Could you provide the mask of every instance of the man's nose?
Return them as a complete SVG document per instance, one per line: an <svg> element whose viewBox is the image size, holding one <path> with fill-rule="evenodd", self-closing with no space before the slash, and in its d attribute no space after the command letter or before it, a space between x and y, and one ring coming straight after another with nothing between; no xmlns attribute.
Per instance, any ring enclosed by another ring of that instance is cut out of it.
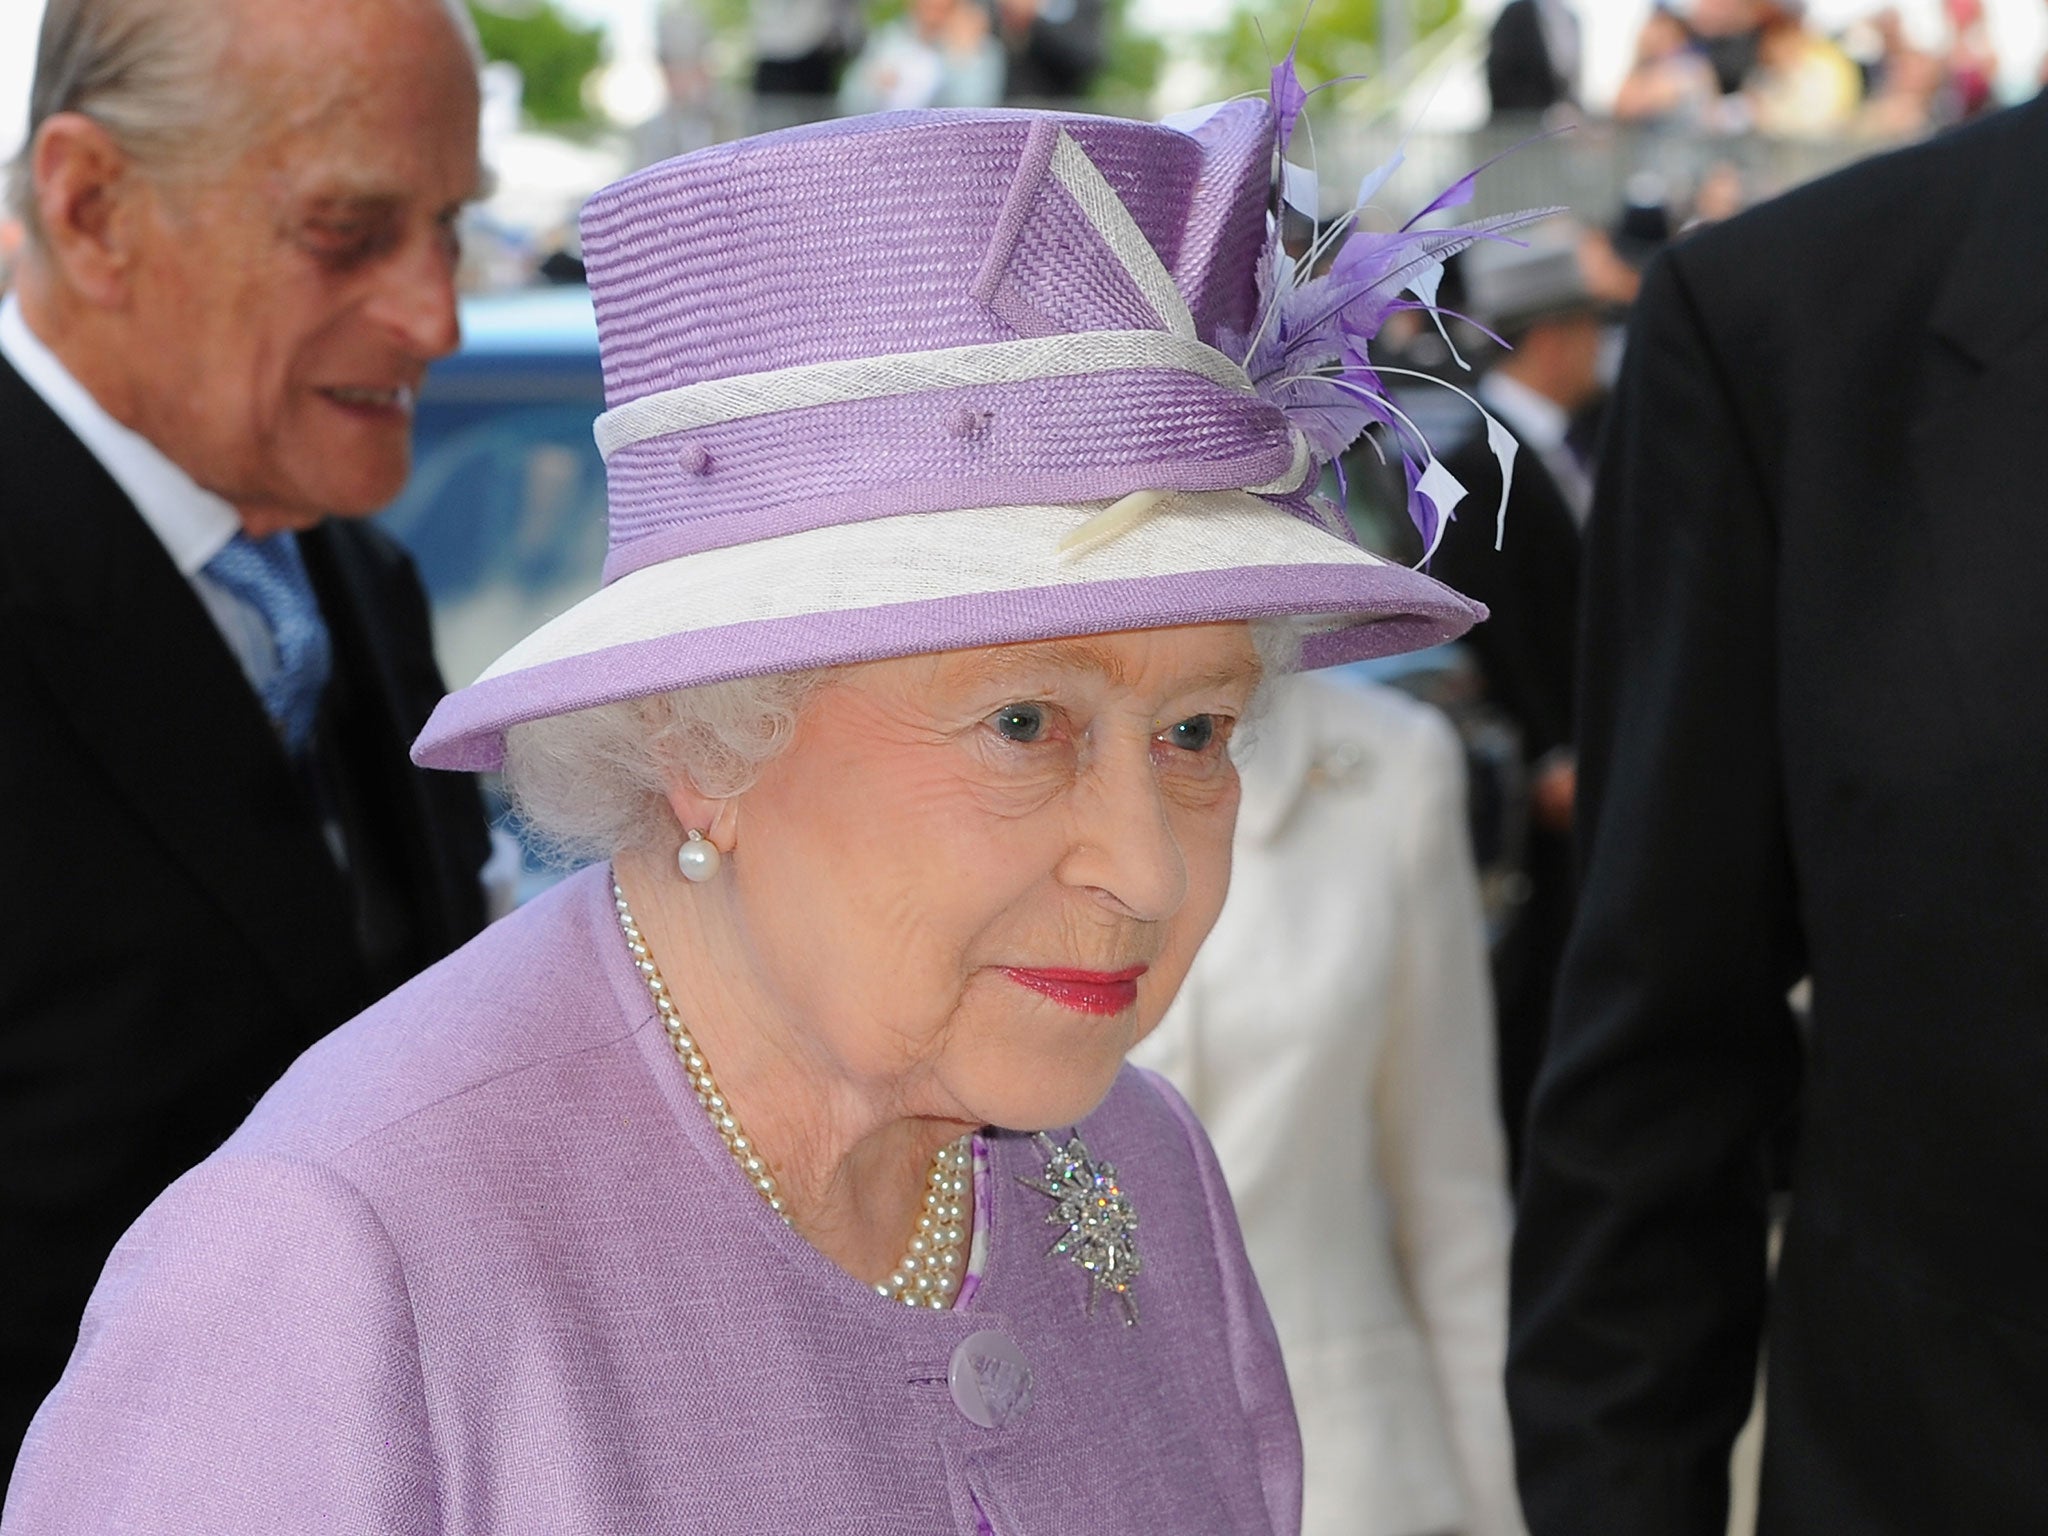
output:
<svg viewBox="0 0 2048 1536"><path fill-rule="evenodd" d="M409 353L425 362L453 353L461 338L455 278L457 257L445 238L420 241L389 266L370 305L373 319L401 342Z"/></svg>

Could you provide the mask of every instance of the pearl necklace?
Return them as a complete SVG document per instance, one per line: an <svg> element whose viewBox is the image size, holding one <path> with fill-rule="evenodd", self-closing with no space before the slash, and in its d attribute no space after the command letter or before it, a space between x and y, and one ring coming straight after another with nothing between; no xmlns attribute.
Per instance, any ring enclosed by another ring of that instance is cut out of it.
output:
<svg viewBox="0 0 2048 1536"><path fill-rule="evenodd" d="M948 1309L959 1286L971 1229L970 1207L973 1160L971 1133L940 1149L928 1172L922 1207L910 1245L887 1279L874 1287L879 1295L909 1306ZM773 1177L717 1085L708 1064L685 1025L619 884L613 881L616 914L629 952L651 995L672 1046L709 1118L738 1166L772 1211L789 1227L792 1223Z"/></svg>

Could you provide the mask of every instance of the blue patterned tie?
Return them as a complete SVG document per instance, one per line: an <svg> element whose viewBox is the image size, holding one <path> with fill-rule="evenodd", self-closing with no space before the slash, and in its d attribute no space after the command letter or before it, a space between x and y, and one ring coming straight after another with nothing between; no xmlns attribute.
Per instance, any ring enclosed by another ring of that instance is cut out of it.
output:
<svg viewBox="0 0 2048 1536"><path fill-rule="evenodd" d="M331 671L331 641L293 534L282 533L257 541L239 532L205 565L205 574L260 613L275 645L279 665L259 690L265 708L291 754L298 755L309 741L323 692Z"/></svg>

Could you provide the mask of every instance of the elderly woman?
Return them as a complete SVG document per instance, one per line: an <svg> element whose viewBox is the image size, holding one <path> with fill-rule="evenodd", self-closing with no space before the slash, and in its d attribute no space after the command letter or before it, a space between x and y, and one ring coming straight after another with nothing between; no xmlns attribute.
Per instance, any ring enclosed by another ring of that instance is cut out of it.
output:
<svg viewBox="0 0 2048 1536"><path fill-rule="evenodd" d="M1318 455L1242 367L1259 327L1274 117L1245 102L1190 129L1020 113L918 114L802 129L667 162L598 195L584 221L606 369L612 548L604 586L444 703L415 750L429 765L503 768L529 819L567 848L605 856L308 1052L221 1150L163 1195L112 1255L63 1382L39 1414L8 1495L6 1533L873 1531L1287 1533L1298 1523L1300 1451L1279 1356L1213 1155L1180 1098L1122 1057L1161 1016L1223 901L1238 791L1229 740L1274 670L1437 641L1472 622L1466 601L1333 535L1308 505Z"/></svg>

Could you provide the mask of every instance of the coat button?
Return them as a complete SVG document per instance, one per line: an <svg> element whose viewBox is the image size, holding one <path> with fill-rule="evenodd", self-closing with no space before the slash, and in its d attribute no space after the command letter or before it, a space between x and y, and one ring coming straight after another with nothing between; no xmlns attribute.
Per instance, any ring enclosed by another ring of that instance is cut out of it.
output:
<svg viewBox="0 0 2048 1536"><path fill-rule="evenodd" d="M1032 1372L1017 1345L996 1330L983 1330L968 1336L952 1354L949 1370L949 1386L955 1404L965 1417L983 1428L999 1428L1026 1411L1032 1403Z"/></svg>

